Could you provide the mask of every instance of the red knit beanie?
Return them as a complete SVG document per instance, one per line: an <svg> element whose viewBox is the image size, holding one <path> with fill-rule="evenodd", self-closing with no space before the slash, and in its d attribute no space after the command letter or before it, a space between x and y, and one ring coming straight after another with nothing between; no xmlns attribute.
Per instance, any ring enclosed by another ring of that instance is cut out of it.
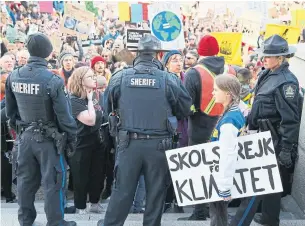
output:
<svg viewBox="0 0 305 226"><path fill-rule="evenodd" d="M210 35L205 35L200 41L198 45L198 54L201 56L214 56L218 54L219 52L219 46L217 41L216 38Z"/></svg>
<svg viewBox="0 0 305 226"><path fill-rule="evenodd" d="M91 68L94 69L94 65L98 62L101 61L105 63L103 64L106 64L106 60L102 57L100 56L96 56L92 58L91 61Z"/></svg>

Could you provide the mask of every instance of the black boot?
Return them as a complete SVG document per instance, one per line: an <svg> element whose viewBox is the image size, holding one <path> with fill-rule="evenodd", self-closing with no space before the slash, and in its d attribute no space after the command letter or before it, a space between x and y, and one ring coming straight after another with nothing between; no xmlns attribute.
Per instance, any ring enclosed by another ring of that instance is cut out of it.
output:
<svg viewBox="0 0 305 226"><path fill-rule="evenodd" d="M174 204L174 213L184 213L183 207L181 207L176 204Z"/></svg>
<svg viewBox="0 0 305 226"><path fill-rule="evenodd" d="M163 213L166 213L170 211L171 207L172 204L170 203L166 203L165 202L164 207Z"/></svg>
<svg viewBox="0 0 305 226"><path fill-rule="evenodd" d="M98 221L97 226L104 226L104 219L102 219Z"/></svg>
<svg viewBox="0 0 305 226"><path fill-rule="evenodd" d="M74 221L64 221L62 225L65 226L75 226L78 224Z"/></svg>
<svg viewBox="0 0 305 226"><path fill-rule="evenodd" d="M104 200L108 199L111 195L111 188L107 188L103 191L102 196L102 200Z"/></svg>
<svg viewBox="0 0 305 226"><path fill-rule="evenodd" d="M206 219L206 217L199 217L201 218L198 217L194 214L192 214L192 215L188 217L178 218L178 221L205 221Z"/></svg>
<svg viewBox="0 0 305 226"><path fill-rule="evenodd" d="M76 209L75 206L71 206L69 207L65 207L64 209L64 213L67 214L75 214L76 213Z"/></svg>
<svg viewBox="0 0 305 226"><path fill-rule="evenodd" d="M6 203L14 203L18 200L16 200L16 195L12 192L10 196L8 197L6 197Z"/></svg>
<svg viewBox="0 0 305 226"><path fill-rule="evenodd" d="M255 220L253 221L261 225L266 226L272 226L270 225L269 225L263 217L264 216L260 213L259 213L255 214L255 215L253 220Z"/></svg>

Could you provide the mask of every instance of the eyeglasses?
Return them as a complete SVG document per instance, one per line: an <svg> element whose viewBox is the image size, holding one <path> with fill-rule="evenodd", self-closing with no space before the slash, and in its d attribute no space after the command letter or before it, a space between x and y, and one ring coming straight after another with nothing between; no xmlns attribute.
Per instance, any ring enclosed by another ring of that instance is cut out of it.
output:
<svg viewBox="0 0 305 226"><path fill-rule="evenodd" d="M108 55L100 55L103 57L108 57Z"/></svg>

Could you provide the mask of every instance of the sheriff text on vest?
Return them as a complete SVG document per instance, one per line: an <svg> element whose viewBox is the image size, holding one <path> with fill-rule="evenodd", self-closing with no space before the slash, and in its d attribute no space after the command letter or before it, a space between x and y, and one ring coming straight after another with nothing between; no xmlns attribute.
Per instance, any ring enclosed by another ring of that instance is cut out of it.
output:
<svg viewBox="0 0 305 226"><path fill-rule="evenodd" d="M39 84L34 84L22 83L12 82L12 88L13 92L28 94L33 94L37 95L39 91Z"/></svg>

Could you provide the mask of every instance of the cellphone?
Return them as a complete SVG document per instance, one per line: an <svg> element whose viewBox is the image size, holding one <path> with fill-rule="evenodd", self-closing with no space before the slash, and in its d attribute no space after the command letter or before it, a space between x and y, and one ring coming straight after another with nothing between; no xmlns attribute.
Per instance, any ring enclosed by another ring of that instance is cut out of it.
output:
<svg viewBox="0 0 305 226"><path fill-rule="evenodd" d="M77 40L77 37L75 36L70 36L66 37L66 42L69 43L70 43Z"/></svg>

